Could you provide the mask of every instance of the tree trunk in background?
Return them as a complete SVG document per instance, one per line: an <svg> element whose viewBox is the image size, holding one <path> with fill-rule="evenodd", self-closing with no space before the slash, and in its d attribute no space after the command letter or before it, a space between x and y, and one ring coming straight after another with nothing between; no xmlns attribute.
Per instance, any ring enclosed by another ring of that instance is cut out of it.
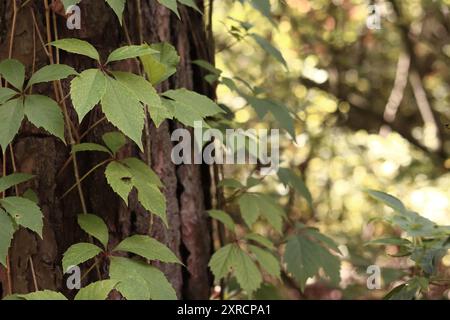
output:
<svg viewBox="0 0 450 320"><path fill-rule="evenodd" d="M164 192L167 202L168 230L157 217L150 229L150 216L138 203L135 194L131 193L129 209L113 192L105 180L102 168L98 170L82 184L88 211L104 218L110 230L110 246L115 245L125 237L135 233L150 234L166 244L182 259L187 268L174 265L159 265L173 285L179 298L208 299L211 285L211 279L207 266L211 252L210 224L205 211L210 205L208 168L191 165L174 166L170 158L171 146L170 135L176 124L166 121L157 129L149 119L147 129L143 136L146 154L141 154L135 145L130 144L120 152L120 157L136 156L149 163L165 184ZM35 290L32 268L33 264L39 290L61 290L68 295L61 265L62 255L69 246L79 241L87 241L87 237L76 224L76 215L82 213L79 195L76 189L65 198L60 200L61 195L75 182L72 164L64 166L71 149L47 133L25 123L13 144L17 171L35 174L37 178L20 188L20 193L31 187L38 195L40 205L45 215L43 241L34 233L21 229L16 233L10 253L10 260L13 291L17 293L27 293ZM192 68L191 61L197 59L211 60L213 55L202 16L191 9L180 7L181 21L167 9L153 0L141 0L140 11L137 5L138 1L129 0L124 14L126 25L133 44L140 44L140 33L144 42L151 43L166 41L171 43L177 48L181 61L177 74L157 88L163 91L170 88L185 87L213 97L213 90L204 84L200 70ZM51 35L55 40L55 29L59 38L74 37L89 41L99 50L103 59L112 50L127 43L127 38L114 13L103 1L84 0L80 5L82 14L82 30L67 30L65 18L50 11ZM43 41L47 41L45 0L31 2L18 11L12 57L19 60L27 66L27 76L31 73L35 53L35 70L50 63L34 30L32 12L34 12ZM0 5L0 59L7 59L13 15L12 1L3 1ZM79 72L87 68L96 67L94 61L86 57L60 52L60 62L73 66ZM103 159L101 154L88 153L77 155L81 176ZM102 134L115 129L105 121L91 131L83 141L100 142ZM98 106L83 122L80 128L81 133L103 116ZM118 62L113 68L137 72L135 61ZM34 87L34 91L54 97L51 83ZM6 294L6 271L1 267L0 272L1 296ZM8 174L12 172L12 163L8 152L7 161ZM76 116L68 99L72 121L77 124ZM63 84L64 94L69 93L69 81L65 80ZM107 264L100 267L103 275L107 275ZM97 280L93 271L90 280Z"/></svg>

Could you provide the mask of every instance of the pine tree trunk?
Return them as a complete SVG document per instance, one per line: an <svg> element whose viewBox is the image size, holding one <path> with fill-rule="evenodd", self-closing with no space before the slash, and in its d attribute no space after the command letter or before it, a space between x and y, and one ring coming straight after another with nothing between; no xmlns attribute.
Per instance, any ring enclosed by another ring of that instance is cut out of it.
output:
<svg viewBox="0 0 450 320"><path fill-rule="evenodd" d="M103 169L98 170L81 184L88 212L97 214L106 220L110 230L111 246L130 234L150 234L166 244L182 259L187 268L173 265L160 265L175 288L179 298L198 299L208 299L211 279L207 266L211 249L210 225L205 211L210 201L208 168L191 165L174 166L170 158L171 147L170 134L177 125L171 122L165 122L157 129L150 120L143 136L144 145L147 152L143 154L131 143L119 153L121 157L136 156L149 163L162 180L167 203L168 230L156 216L150 229L151 216L137 203L136 194L131 194L129 207L115 195L105 180ZM23 228L16 233L9 253L12 288L14 293L27 293L39 289L61 290L70 295L66 287L61 265L62 254L72 244L87 240L87 236L77 227L76 216L83 212L79 194L75 188L66 198L61 199L62 194L75 183L73 164L67 161L70 155L70 148L45 132L25 123L13 143L15 165L18 172L33 173L37 178L18 189L21 193L31 187L39 196L39 204L45 214L43 238ZM190 9L180 7L181 21L167 9L153 0L141 0L140 9L136 0L128 0L124 16L131 43L138 44L142 40L148 43L167 41L176 47L181 58L177 74L157 88L163 91L170 88L183 87L213 96L212 89L206 86L198 69L193 69L191 61L197 59L211 60L212 47L201 15ZM50 18L50 32L52 39L74 37L89 41L99 50L103 59L111 50L128 43L126 33L111 9L101 0L83 0L80 5L82 14L82 30L67 30L65 17L54 13L58 9L56 3L46 12L45 0L36 0L29 3L17 12L12 57L26 64L28 76L35 60L35 70L50 63L32 21L34 12L43 43L47 43L46 16ZM7 59L13 20L13 0L0 2L0 59ZM81 56L60 52L60 62L73 66L79 72L87 68L96 67L91 59ZM77 155L80 176L103 160L102 155L90 153ZM88 133L82 141L99 142L103 133L115 130L113 126L104 121ZM87 116L78 129L82 133L104 116L98 108ZM8 294L6 269L0 267L0 296ZM52 83L36 86L35 91L55 98ZM134 60L115 64L115 69L137 72ZM9 151L6 158L8 173L14 171ZM76 125L78 120L67 98L71 118ZM69 93L69 80L64 80L63 85L64 94ZM107 276L107 265L103 265L100 270L103 277ZM89 280L96 280L95 271Z"/></svg>

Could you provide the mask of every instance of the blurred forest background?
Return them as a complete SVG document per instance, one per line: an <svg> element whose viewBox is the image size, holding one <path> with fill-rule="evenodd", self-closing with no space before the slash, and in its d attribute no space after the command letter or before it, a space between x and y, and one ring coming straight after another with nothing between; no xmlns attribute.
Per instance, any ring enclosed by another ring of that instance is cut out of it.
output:
<svg viewBox="0 0 450 320"><path fill-rule="evenodd" d="M303 197L297 197L279 181L270 177L256 188L280 197L290 217L317 228L338 242L343 254L340 285L334 288L325 282L310 280L303 294L287 281L283 286L279 281L265 286L256 293L257 298L354 299L383 297L413 267L410 259L388 257L396 254L397 246L377 247L364 245L371 239L401 234L399 230L378 222L369 223L371 219L387 215L391 210L372 200L364 192L365 188L380 190L396 196L412 210L439 224L450 224L450 146L448 125L450 121L450 0L377 1L349 0L296 0L272 1L272 13L247 2L214 0L213 27L217 49L216 68L208 80L213 83L220 73L223 82L218 83L218 101L233 110L238 127L247 128L268 127L286 129L281 145L282 166L294 168L300 171L312 195L312 209ZM283 121L283 115L259 117L246 93L256 94L258 98L273 100L289 109L296 121ZM373 264L380 265L383 279L381 290L369 290L366 285L367 267ZM366 26L369 5L377 4L381 16L380 29L370 29ZM252 169L241 166L225 166L226 177L247 177ZM282 52L283 58L266 45L266 51L260 50L254 32L268 40ZM447 296L448 284L431 289L429 298ZM442 259L443 268L450 267L450 255Z"/></svg>

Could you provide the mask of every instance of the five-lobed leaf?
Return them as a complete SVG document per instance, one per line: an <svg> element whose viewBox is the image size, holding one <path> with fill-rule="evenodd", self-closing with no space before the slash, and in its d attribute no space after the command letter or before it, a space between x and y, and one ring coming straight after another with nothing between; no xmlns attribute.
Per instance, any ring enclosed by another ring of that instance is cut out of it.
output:
<svg viewBox="0 0 450 320"><path fill-rule="evenodd" d="M104 250L95 245L90 243L77 243L68 248L64 254L62 261L63 271L66 272L73 266L77 266L93 258L99 254Z"/></svg>
<svg viewBox="0 0 450 320"><path fill-rule="evenodd" d="M149 260L157 260L162 262L171 263L181 263L175 254L165 245L155 239L148 236L140 235L134 235L123 240L113 251L124 251L136 254Z"/></svg>

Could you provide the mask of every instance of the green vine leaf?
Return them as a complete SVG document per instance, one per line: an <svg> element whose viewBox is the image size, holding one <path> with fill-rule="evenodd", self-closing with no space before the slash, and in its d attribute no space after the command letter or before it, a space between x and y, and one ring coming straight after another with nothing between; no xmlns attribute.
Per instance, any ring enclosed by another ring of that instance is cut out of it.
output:
<svg viewBox="0 0 450 320"><path fill-rule="evenodd" d="M82 40L74 38L67 38L65 39L57 40L50 43L53 46L62 50L72 53L83 55L91 58L100 62L100 57L98 51L89 42Z"/></svg>
<svg viewBox="0 0 450 320"><path fill-rule="evenodd" d="M102 105L102 109L107 119L121 131L138 145L141 150L143 150L142 137L142 132L144 128L144 124L145 116L143 107L128 88L115 79L107 77L106 92L101 100Z"/></svg>
<svg viewBox="0 0 450 320"><path fill-rule="evenodd" d="M75 300L86 300L91 301L106 300L110 292L116 287L119 281L110 279L109 280L105 280L94 282L83 288L81 288L75 297Z"/></svg>
<svg viewBox="0 0 450 320"><path fill-rule="evenodd" d="M263 216L274 228L274 229L280 233L282 232L282 228L283 218L285 217L285 213L283 209L275 200L268 196L263 194L251 193L246 193L241 196L238 201L240 208L242 217L247 225L250 229L257 220L259 216Z"/></svg>
<svg viewBox="0 0 450 320"><path fill-rule="evenodd" d="M23 194L23 196L24 198L29 200L37 204L39 204L39 198L35 191L31 189L27 189Z"/></svg>
<svg viewBox="0 0 450 320"><path fill-rule="evenodd" d="M194 9L201 14L203 14L203 12L199 9L194 0L178 0L178 2L182 4L192 8Z"/></svg>
<svg viewBox="0 0 450 320"><path fill-rule="evenodd" d="M235 232L235 224L233 220L229 214L221 210L209 210L208 212L210 216L211 217L223 223L230 231Z"/></svg>
<svg viewBox="0 0 450 320"><path fill-rule="evenodd" d="M34 73L28 82L27 87L28 88L35 84L59 80L66 78L72 75L79 75L72 67L66 65L60 64L52 64L43 67Z"/></svg>
<svg viewBox="0 0 450 320"><path fill-rule="evenodd" d="M128 166L133 177L133 182L135 185L146 184L154 185L158 187L163 187L163 185L157 174L144 162L136 158L127 158L121 161Z"/></svg>
<svg viewBox="0 0 450 320"><path fill-rule="evenodd" d="M59 292L57 292L49 290L42 290L44 291L39 291L26 294L20 294L16 295L19 299L30 300L45 300L43 301L50 300L67 300L67 299L64 295Z"/></svg>
<svg viewBox="0 0 450 320"><path fill-rule="evenodd" d="M0 264L6 267L6 259L8 252L15 230L12 220L4 210L0 208Z"/></svg>
<svg viewBox="0 0 450 320"><path fill-rule="evenodd" d="M115 279L120 281L116 288L127 300L147 300L151 299L156 300L176 300L177 298L176 293L172 286L165 276L164 273L155 267L136 260L120 257L111 257L111 261L109 273L111 279Z"/></svg>
<svg viewBox="0 0 450 320"><path fill-rule="evenodd" d="M156 104L152 106L154 107L149 108L149 110L150 116L154 123L157 128L159 127L164 120L169 119L173 119L174 113L174 108L170 100L165 99L161 99L161 104L159 105Z"/></svg>
<svg viewBox="0 0 450 320"><path fill-rule="evenodd" d="M111 155L112 156L113 155L109 149L101 145L94 143L82 143L74 145L73 145L72 149L72 153L83 152L94 152L92 151L107 153Z"/></svg>
<svg viewBox="0 0 450 320"><path fill-rule="evenodd" d="M104 251L97 246L90 243L77 243L68 248L63 257L62 262L63 272L67 272L71 266L77 266L93 258Z"/></svg>
<svg viewBox="0 0 450 320"><path fill-rule="evenodd" d="M102 137L102 139L106 145L111 151L114 154L118 152L126 143L126 137L120 132L107 132L109 133L105 133Z"/></svg>
<svg viewBox="0 0 450 320"><path fill-rule="evenodd" d="M278 49L274 47L271 43L261 36L257 34L253 33L249 34L264 51L265 51L279 62L284 65L286 69L288 68L287 63L282 54Z"/></svg>
<svg viewBox="0 0 450 320"><path fill-rule="evenodd" d="M17 89L21 91L25 80L25 67L22 63L17 60L13 59L5 59L0 64L0 75L9 83Z"/></svg>
<svg viewBox="0 0 450 320"><path fill-rule="evenodd" d="M110 7L111 7L118 18L119 20L119 22L122 26L122 19L123 13L125 6L126 0L106 0L106 1Z"/></svg>
<svg viewBox="0 0 450 320"><path fill-rule="evenodd" d="M383 192L375 190L367 190L366 192L374 199L384 203L386 205L390 207L394 210L401 214L406 212L407 211L403 203L397 198L393 196Z"/></svg>
<svg viewBox="0 0 450 320"><path fill-rule="evenodd" d="M234 273L240 286L250 294L259 288L262 282L262 276L256 265L248 255L236 244L228 244L217 251L212 257L209 263L209 266L214 275L216 282L223 278L232 270Z"/></svg>
<svg viewBox="0 0 450 320"><path fill-rule="evenodd" d="M259 213L259 208L258 199L254 194L248 193L241 196L238 201L239 204L242 217L243 218L245 223L251 228L253 225L257 220L260 214Z"/></svg>
<svg viewBox="0 0 450 320"><path fill-rule="evenodd" d="M144 208L160 217L167 227L168 223L166 213L166 202L164 196L159 189L163 185L159 178L149 166L140 160L135 158L128 158L122 161L128 168L132 176L132 182L138 193L138 199Z"/></svg>
<svg viewBox="0 0 450 320"><path fill-rule="evenodd" d="M192 63L199 66L204 69L210 72L211 72L211 74L215 75L219 78L223 71L217 68L211 64L207 61L203 60L193 60Z"/></svg>
<svg viewBox="0 0 450 320"><path fill-rule="evenodd" d="M65 143L64 132L64 117L57 103L52 99L42 95L28 95L25 97L24 108L24 112L28 120L32 123L37 127L42 127L47 131L60 139Z"/></svg>
<svg viewBox="0 0 450 320"><path fill-rule="evenodd" d="M268 112L270 112L283 129L284 127L285 129L294 140L296 136L295 121L290 111L286 106L272 100L268 99L261 99L253 96L245 95L245 98L255 111L260 119L263 119Z"/></svg>
<svg viewBox="0 0 450 320"><path fill-rule="evenodd" d="M310 192L301 177L297 176L292 170L285 168L280 168L278 171L278 176L282 183L286 186L288 185L296 190L307 202L310 208L313 208L313 204L312 202L313 200Z"/></svg>
<svg viewBox="0 0 450 320"><path fill-rule="evenodd" d="M116 161L113 161L107 165L105 170L105 174L108 184L110 185L114 192L118 194L125 202L128 206L128 197L133 187L132 180L131 182L132 177L131 173L126 166Z"/></svg>
<svg viewBox="0 0 450 320"><path fill-rule="evenodd" d="M7 197L0 200L0 204L3 208L11 217L15 222L15 223L31 230L35 232L42 238L43 221L43 215L39 207L34 202L24 198L18 197Z"/></svg>
<svg viewBox="0 0 450 320"><path fill-rule="evenodd" d="M110 54L107 59L107 63L143 56L157 53L159 52L153 49L147 44L143 44L141 45L132 45L126 46L116 49L112 52Z"/></svg>
<svg viewBox="0 0 450 320"><path fill-rule="evenodd" d="M142 77L131 73L125 72L120 72L116 71L112 73L116 79L129 89L140 102L148 106L150 115L157 128L165 119L169 119L173 117L173 115L167 111L166 107L163 104L160 97L150 82L149 82Z"/></svg>
<svg viewBox="0 0 450 320"><path fill-rule="evenodd" d="M62 0L64 7L66 10L71 6L75 5L81 2L81 0Z"/></svg>
<svg viewBox="0 0 450 320"><path fill-rule="evenodd" d="M176 14L179 19L181 19L181 18L178 11L177 4L177 0L157 0L160 4L166 7Z"/></svg>
<svg viewBox="0 0 450 320"><path fill-rule="evenodd" d="M164 96L173 100L172 103L174 106L174 117L184 124L190 126L194 126L194 121L201 121L205 118L220 113L226 113L217 104L207 97L183 88L184 89L170 90L163 93Z"/></svg>
<svg viewBox="0 0 450 320"><path fill-rule="evenodd" d="M329 252L331 248L324 243L320 237L317 237L317 231L311 233L311 229L303 228L299 234L290 237L286 245L284 259L287 265L287 269L299 282L301 290L303 291L305 287L307 279L316 275L317 275L321 267L328 276L333 284L339 284L340 278L340 261L338 257Z"/></svg>
<svg viewBox="0 0 450 320"><path fill-rule="evenodd" d="M269 274L279 279L281 278L281 267L279 262L277 258L271 253L266 250L260 248L249 244L249 248L251 252L255 255L258 262L263 269Z"/></svg>
<svg viewBox="0 0 450 320"><path fill-rule="evenodd" d="M231 179L227 178L228 179L224 179L219 182L218 187L226 187L236 189L244 188L245 186L239 181L235 179Z"/></svg>
<svg viewBox="0 0 450 320"><path fill-rule="evenodd" d="M179 64L180 58L175 48L171 44L164 42L161 43L151 44L150 47L159 52L156 54L141 56L140 58L147 76L151 83L155 85L167 79L176 72L177 65Z"/></svg>
<svg viewBox="0 0 450 320"><path fill-rule="evenodd" d="M13 97L19 93L9 88L6 88L0 87L0 105L4 103Z"/></svg>
<svg viewBox="0 0 450 320"><path fill-rule="evenodd" d="M0 145L4 154L7 147L11 142L19 131L22 121L24 117L24 110L23 101L20 97L9 101L4 104L0 106L0 123L2 124L0 127Z"/></svg>
<svg viewBox="0 0 450 320"><path fill-rule="evenodd" d="M250 233L246 235L245 234L245 239L254 241L255 242L269 249L270 250L274 250L275 248L275 247L272 241L268 238L258 234L254 233Z"/></svg>
<svg viewBox="0 0 450 320"><path fill-rule="evenodd" d="M249 0L252 6L257 10L271 22L274 26L276 25L275 22L272 17L271 11L271 7L270 0Z"/></svg>
<svg viewBox="0 0 450 320"><path fill-rule="evenodd" d="M103 72L97 69L89 69L84 71L78 76L71 81L71 88L70 92L73 105L78 115L80 123L82 121L88 112L92 110L105 94L107 84L107 80Z"/></svg>
<svg viewBox="0 0 450 320"><path fill-rule="evenodd" d="M163 105L160 97L150 82L149 82L142 77L131 73L125 72L120 72L116 71L112 73L117 80L129 89L140 102L144 104L149 106L149 111L151 116L157 128L163 120L167 118L171 118L170 114L164 111L165 109Z"/></svg>
<svg viewBox="0 0 450 320"><path fill-rule="evenodd" d="M176 14L179 19L181 19L177 6L178 6L177 1L177 0L157 0L160 4L166 7ZM178 0L179 3L185 5L194 9L200 13L203 14L201 10L199 9L194 0Z"/></svg>
<svg viewBox="0 0 450 320"><path fill-rule="evenodd" d="M79 214L78 217L78 223L81 228L88 234L100 241L106 250L108 244L109 238L109 234L108 229L104 221L99 217L95 215L91 214Z"/></svg>
<svg viewBox="0 0 450 320"><path fill-rule="evenodd" d="M121 160L129 169L132 174L132 179L133 177L134 184L142 184L146 183L160 187L164 187L160 179L156 173L144 162L136 158L125 158L127 159Z"/></svg>
<svg viewBox="0 0 450 320"><path fill-rule="evenodd" d="M14 173L4 177L0 177L0 192L3 192L8 189L14 186L30 180L34 178L34 176L29 174L21 173Z"/></svg>
<svg viewBox="0 0 450 320"><path fill-rule="evenodd" d="M167 246L156 240L148 236L140 235L134 235L123 240L113 251L124 251L136 254L149 260L157 260L162 262L171 263L177 263L181 264L180 260L177 257Z"/></svg>

